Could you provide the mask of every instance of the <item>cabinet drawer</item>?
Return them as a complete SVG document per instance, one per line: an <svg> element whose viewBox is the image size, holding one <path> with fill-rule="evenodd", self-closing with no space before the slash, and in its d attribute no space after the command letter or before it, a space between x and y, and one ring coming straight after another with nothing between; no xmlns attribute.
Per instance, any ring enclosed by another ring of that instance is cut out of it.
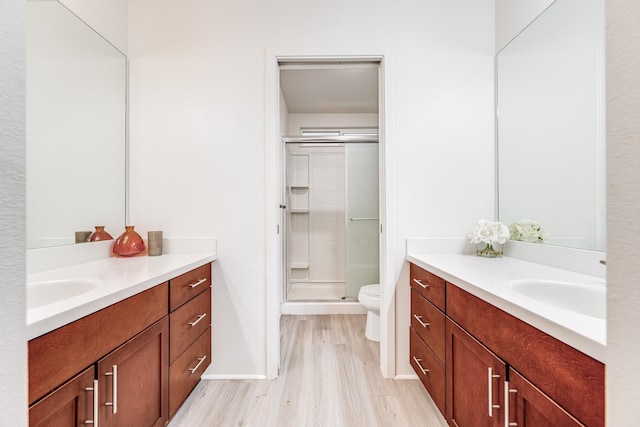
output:
<svg viewBox="0 0 640 427"><path fill-rule="evenodd" d="M169 408L170 418L173 416L183 402L199 381L202 374L209 365L211 361L211 329L209 328L170 366L169 403Z"/></svg>
<svg viewBox="0 0 640 427"><path fill-rule="evenodd" d="M444 364L445 356L445 315L429 302L414 290L411 291L411 325L416 332L420 337L430 348L440 361Z"/></svg>
<svg viewBox="0 0 640 427"><path fill-rule="evenodd" d="M445 280L413 264L410 264L410 286L439 309L444 312L445 308Z"/></svg>
<svg viewBox="0 0 640 427"><path fill-rule="evenodd" d="M410 338L410 362L425 388L429 393L438 408L444 416L445 412L445 372L444 367L412 328L411 327Z"/></svg>
<svg viewBox="0 0 640 427"><path fill-rule="evenodd" d="M190 271L170 280L169 284L170 292L169 303L171 312L172 311L204 291L211 286L211 264L209 263Z"/></svg>
<svg viewBox="0 0 640 427"><path fill-rule="evenodd" d="M207 288L207 290L199 295L170 314L170 365L210 326L211 320L211 288Z"/></svg>

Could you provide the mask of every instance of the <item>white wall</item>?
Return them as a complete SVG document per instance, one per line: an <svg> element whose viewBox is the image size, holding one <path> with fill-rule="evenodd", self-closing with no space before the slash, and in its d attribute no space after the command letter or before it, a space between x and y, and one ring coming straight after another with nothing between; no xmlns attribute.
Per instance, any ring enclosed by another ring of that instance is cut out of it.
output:
<svg viewBox="0 0 640 427"><path fill-rule="evenodd" d="M506 45L543 11L556 0L495 0L496 22L495 39L496 53Z"/></svg>
<svg viewBox="0 0 640 427"><path fill-rule="evenodd" d="M606 421L609 426L637 425L640 415L638 400L640 393L640 371L636 369L640 345L637 332L640 328L640 285L640 254L637 237L640 232L640 122L640 80L637 71L640 66L640 53L637 48L640 37L640 4L635 0L607 0L607 41L607 180L608 254L607 258L608 306L608 348L606 378Z"/></svg>
<svg viewBox="0 0 640 427"><path fill-rule="evenodd" d="M388 113L394 120L396 132L388 143L394 145L397 223L394 264L397 277L404 265L404 240L406 236L461 236L481 217L494 217L493 92L494 15L493 0L372 2L365 4L332 0L312 3L287 0L275 3L250 0L244 2L156 0L136 0L129 3L129 52L131 71L131 216L134 223L156 222L172 236L216 235L219 257L214 266L213 364L209 373L236 376L265 374L265 226L264 198L265 160L265 94L265 52L280 54L338 54L359 52L368 55L390 52L394 106ZM407 280L400 282L402 301L398 301L398 311L403 315L398 342L400 371L410 373L408 361L409 287Z"/></svg>
<svg viewBox="0 0 640 427"><path fill-rule="evenodd" d="M26 334L25 251L25 96L25 2L21 0L0 1L0 78L0 145L2 149L0 160L0 323L0 370L0 425L27 426L27 359Z"/></svg>

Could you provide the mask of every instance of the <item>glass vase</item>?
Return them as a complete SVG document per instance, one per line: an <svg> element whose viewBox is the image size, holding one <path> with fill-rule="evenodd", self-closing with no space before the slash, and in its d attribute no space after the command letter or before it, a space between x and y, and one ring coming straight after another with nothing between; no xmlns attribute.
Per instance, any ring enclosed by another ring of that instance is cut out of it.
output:
<svg viewBox="0 0 640 427"><path fill-rule="evenodd" d="M89 242L99 241L104 240L112 240L113 238L109 233L104 230L105 226L95 226L95 231L89 235L89 236L86 241Z"/></svg>
<svg viewBox="0 0 640 427"><path fill-rule="evenodd" d="M115 242L112 249L113 253L120 256L133 256L142 253L145 249L145 245L141 236L134 230L134 226L125 226L125 232L118 237Z"/></svg>
<svg viewBox="0 0 640 427"><path fill-rule="evenodd" d="M502 257L503 253L502 249L502 245L497 243L489 243L485 244L476 244L476 251L477 255L482 257L493 258Z"/></svg>

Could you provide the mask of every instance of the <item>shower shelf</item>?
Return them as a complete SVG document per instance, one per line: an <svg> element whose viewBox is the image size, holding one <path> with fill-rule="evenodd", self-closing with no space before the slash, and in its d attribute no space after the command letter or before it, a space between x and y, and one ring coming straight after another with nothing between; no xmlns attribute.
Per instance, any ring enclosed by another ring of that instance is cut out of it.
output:
<svg viewBox="0 0 640 427"><path fill-rule="evenodd" d="M309 267L309 263L292 263L290 267L292 269L308 269Z"/></svg>

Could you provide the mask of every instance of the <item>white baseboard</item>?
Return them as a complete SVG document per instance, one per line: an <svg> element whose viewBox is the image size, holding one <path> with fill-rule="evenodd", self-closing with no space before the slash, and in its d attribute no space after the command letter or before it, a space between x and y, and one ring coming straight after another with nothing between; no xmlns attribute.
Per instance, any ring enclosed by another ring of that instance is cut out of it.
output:
<svg viewBox="0 0 640 427"><path fill-rule="evenodd" d="M396 380L416 380L420 378L415 374L403 374L401 375L397 375L393 378Z"/></svg>
<svg viewBox="0 0 640 427"><path fill-rule="evenodd" d="M202 380L265 380L267 379L266 375L230 375L208 374L203 374L201 377Z"/></svg>
<svg viewBox="0 0 640 427"><path fill-rule="evenodd" d="M367 310L358 302L288 302L280 304L280 313L287 315L313 315L336 314L366 314Z"/></svg>

